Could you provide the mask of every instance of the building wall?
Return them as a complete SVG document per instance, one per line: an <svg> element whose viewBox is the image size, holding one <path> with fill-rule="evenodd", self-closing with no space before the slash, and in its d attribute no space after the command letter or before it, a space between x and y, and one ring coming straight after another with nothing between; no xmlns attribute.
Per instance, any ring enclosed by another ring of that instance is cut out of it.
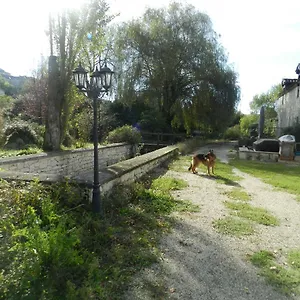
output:
<svg viewBox="0 0 300 300"><path fill-rule="evenodd" d="M12 158L0 159L0 167L2 171L17 172L39 174L46 174L64 177L65 176L73 176L79 173L87 172L93 170L93 149L76 149L78 150L66 151L62 151L50 153L45 153L16 157ZM106 146L99 146L99 168L101 169L118 162L130 158L132 155L132 146L124 143L119 143Z"/></svg>
<svg viewBox="0 0 300 300"><path fill-rule="evenodd" d="M279 130L278 135L281 135L283 128L289 127L295 125L295 124L300 122L300 95L299 86L295 85L292 88L285 92L285 94L276 101L276 105L275 105L278 116L278 128Z"/></svg>

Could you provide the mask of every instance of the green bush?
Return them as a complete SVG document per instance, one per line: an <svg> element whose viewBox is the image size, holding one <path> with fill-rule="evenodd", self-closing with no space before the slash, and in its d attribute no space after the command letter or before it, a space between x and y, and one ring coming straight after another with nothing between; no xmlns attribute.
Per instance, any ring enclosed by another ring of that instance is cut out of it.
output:
<svg viewBox="0 0 300 300"><path fill-rule="evenodd" d="M137 129L131 126L127 125L121 127L119 127L109 133L106 139L106 142L111 143L117 143L124 142L132 144L137 144L141 143L142 139L141 134Z"/></svg>
<svg viewBox="0 0 300 300"><path fill-rule="evenodd" d="M224 135L224 139L228 139L233 140L239 139L241 136L240 126L239 125L235 125L235 126L229 128L225 131Z"/></svg>
<svg viewBox="0 0 300 300"><path fill-rule="evenodd" d="M5 146L6 149L26 149L30 145L40 145L42 141L41 137L37 133L37 129L35 125L29 122L21 120L15 120L10 123L4 128ZM39 128L39 134L42 134L43 130Z"/></svg>

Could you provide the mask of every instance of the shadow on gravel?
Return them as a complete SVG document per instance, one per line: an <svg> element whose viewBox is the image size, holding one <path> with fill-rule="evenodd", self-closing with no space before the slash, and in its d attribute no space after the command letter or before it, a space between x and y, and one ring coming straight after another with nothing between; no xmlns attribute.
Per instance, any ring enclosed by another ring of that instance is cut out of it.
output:
<svg viewBox="0 0 300 300"><path fill-rule="evenodd" d="M284 295L275 290L257 275L257 270L250 263L235 257L222 241L217 233L209 232L201 229L201 223L196 226L192 226L186 223L176 221L172 233L162 239L160 249L164 253L161 263L155 265L151 268L147 269L140 273L124 298L129 300L168 299L211 300L257 300L261 299L268 300L290 300L295 298Z"/></svg>
<svg viewBox="0 0 300 300"><path fill-rule="evenodd" d="M196 175L204 178L210 180L220 180L224 182L221 182L227 185L238 187L242 187L241 186L239 183L222 176L218 175L214 175L210 176L206 174L194 174Z"/></svg>

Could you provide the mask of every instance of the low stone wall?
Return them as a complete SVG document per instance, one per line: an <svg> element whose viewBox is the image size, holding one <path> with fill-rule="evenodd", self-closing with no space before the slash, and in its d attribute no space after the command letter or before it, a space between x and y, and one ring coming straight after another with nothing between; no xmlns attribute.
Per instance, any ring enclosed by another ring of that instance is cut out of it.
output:
<svg viewBox="0 0 300 300"><path fill-rule="evenodd" d="M275 152L256 151L246 150L245 151L239 150L238 153L238 158L241 159L251 160L266 161L273 161L277 162L279 157L279 154Z"/></svg>
<svg viewBox="0 0 300 300"><path fill-rule="evenodd" d="M22 156L10 158L0 159L0 169L1 167L0 177L4 178L3 174L9 175L10 173L12 178L15 175L27 174L27 177L30 178L30 173L36 177L49 178L62 178L66 176L71 177L79 173L87 172L93 169L93 149L77 149L75 150L62 151ZM99 146L99 168L101 169L120 161L132 157L133 153L133 149L132 145L121 143L104 146Z"/></svg>
<svg viewBox="0 0 300 300"><path fill-rule="evenodd" d="M103 164L99 174L100 180L100 185L101 193L104 194L109 193L114 185L129 183L134 181L165 162L171 159L178 154L179 150L177 146L170 146L162 148L152 152L129 159L120 161L115 163L116 159L123 157L131 152L131 148L130 146L122 144L117 145L111 145L106 148L107 159L105 164L109 164L109 161L114 162L108 166ZM63 180L66 177L73 181L92 189L93 183L93 160L92 156L90 158L91 162L88 169L79 169L74 167L75 172L70 173L65 176L64 177L65 171L57 174L52 173L42 172L22 172L22 170L14 171L0 171L0 177L9 180L24 180L29 181L36 178L43 182L54 182ZM64 161L69 161L70 164L80 164L82 161L77 162L76 155L72 162L72 155ZM30 161L35 161L30 157L22 158L22 163ZM8 159L4 160L12 163L16 163L16 159ZM35 155L36 159L44 158L44 155ZM120 156L121 149L123 149L123 156ZM81 152L87 155L86 151ZM38 166L37 162L33 165ZM2 168L1 161L0 162L1 169ZM7 162L5 166L9 166ZM82 160L86 158L81 157ZM59 160L57 157L55 161ZM33 170L36 171L37 167ZM32 170L30 168L26 170ZM19 161L20 165L23 167Z"/></svg>
<svg viewBox="0 0 300 300"><path fill-rule="evenodd" d="M115 164L107 168L107 172L109 172L112 176L111 178L107 178L101 185L101 192L105 194L107 192L111 191L112 187L118 184L121 184L133 182L155 168L159 166L165 162L175 157L179 152L178 147L174 146L168 146L146 154L124 161Z"/></svg>

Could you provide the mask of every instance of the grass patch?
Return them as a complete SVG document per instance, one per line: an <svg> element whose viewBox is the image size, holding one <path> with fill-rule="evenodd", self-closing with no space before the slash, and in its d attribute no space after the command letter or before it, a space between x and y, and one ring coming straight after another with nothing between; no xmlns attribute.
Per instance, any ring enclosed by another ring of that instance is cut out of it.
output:
<svg viewBox="0 0 300 300"><path fill-rule="evenodd" d="M274 186L274 187L283 189L288 192L292 193L298 196L298 199L300 199L300 186L297 182L300 175L300 170L299 166L292 166L287 164L267 162L267 163L255 161L239 160L230 160L230 165L234 166L242 171L252 175L261 179L265 182Z"/></svg>
<svg viewBox="0 0 300 300"><path fill-rule="evenodd" d="M260 267L264 267L269 265L271 261L275 258L274 257L273 253L269 252L270 251L261 250L261 251L254 253L250 258L250 260L255 266Z"/></svg>
<svg viewBox="0 0 300 300"><path fill-rule="evenodd" d="M262 208L256 207L254 207L246 203L234 202L225 201L225 206L230 209L235 211L230 214L233 214L239 217L245 218L258 223L261 224L270 226L271 225L279 225L279 220L268 212L268 211Z"/></svg>
<svg viewBox="0 0 300 300"><path fill-rule="evenodd" d="M299 270L300 273L300 251L298 250L293 250L288 253L288 263L293 267Z"/></svg>
<svg viewBox="0 0 300 300"><path fill-rule="evenodd" d="M199 212L200 210L200 209L199 205L194 204L190 201L186 200L174 200L176 203L176 211L181 212Z"/></svg>
<svg viewBox="0 0 300 300"><path fill-rule="evenodd" d="M43 150L39 148L31 147L30 148L19 150L1 150L0 153L0 158L12 157L24 155L34 154L41 153Z"/></svg>
<svg viewBox="0 0 300 300"><path fill-rule="evenodd" d="M234 188L233 190L223 193L228 196L230 199L242 201L250 201L251 199L251 198L248 193L243 190L239 188Z"/></svg>
<svg viewBox="0 0 300 300"><path fill-rule="evenodd" d="M256 266L260 268L261 270L260 274L264 276L269 283L273 285L282 292L289 295L293 294L300 295L300 269L299 265L295 264L294 260L289 258L295 258L296 261L299 262L300 252L299 250L291 250L288 254L287 264L284 267L276 262L276 258L273 254L268 251L263 250L253 254L250 258L250 261Z"/></svg>
<svg viewBox="0 0 300 300"><path fill-rule="evenodd" d="M252 224L248 221L247 221L232 217L226 217L222 219L219 219L213 222L213 225L216 230L221 233L235 236L239 237L253 234L254 230Z"/></svg>
<svg viewBox="0 0 300 300"><path fill-rule="evenodd" d="M180 172L187 172L190 165L192 159L191 156L179 156L169 164L168 169L173 171Z"/></svg>
<svg viewBox="0 0 300 300"><path fill-rule="evenodd" d="M224 163L223 163L218 160L217 161L215 168L215 177L217 181L218 182L223 184L235 186L238 185L237 181L241 180L241 177L238 176L233 173L233 168L231 165Z"/></svg>
<svg viewBox="0 0 300 300"><path fill-rule="evenodd" d="M188 186L188 183L185 181L184 180L171 177L160 177L158 178L153 180L151 187L152 189L157 190L164 191L179 190L184 188Z"/></svg>

